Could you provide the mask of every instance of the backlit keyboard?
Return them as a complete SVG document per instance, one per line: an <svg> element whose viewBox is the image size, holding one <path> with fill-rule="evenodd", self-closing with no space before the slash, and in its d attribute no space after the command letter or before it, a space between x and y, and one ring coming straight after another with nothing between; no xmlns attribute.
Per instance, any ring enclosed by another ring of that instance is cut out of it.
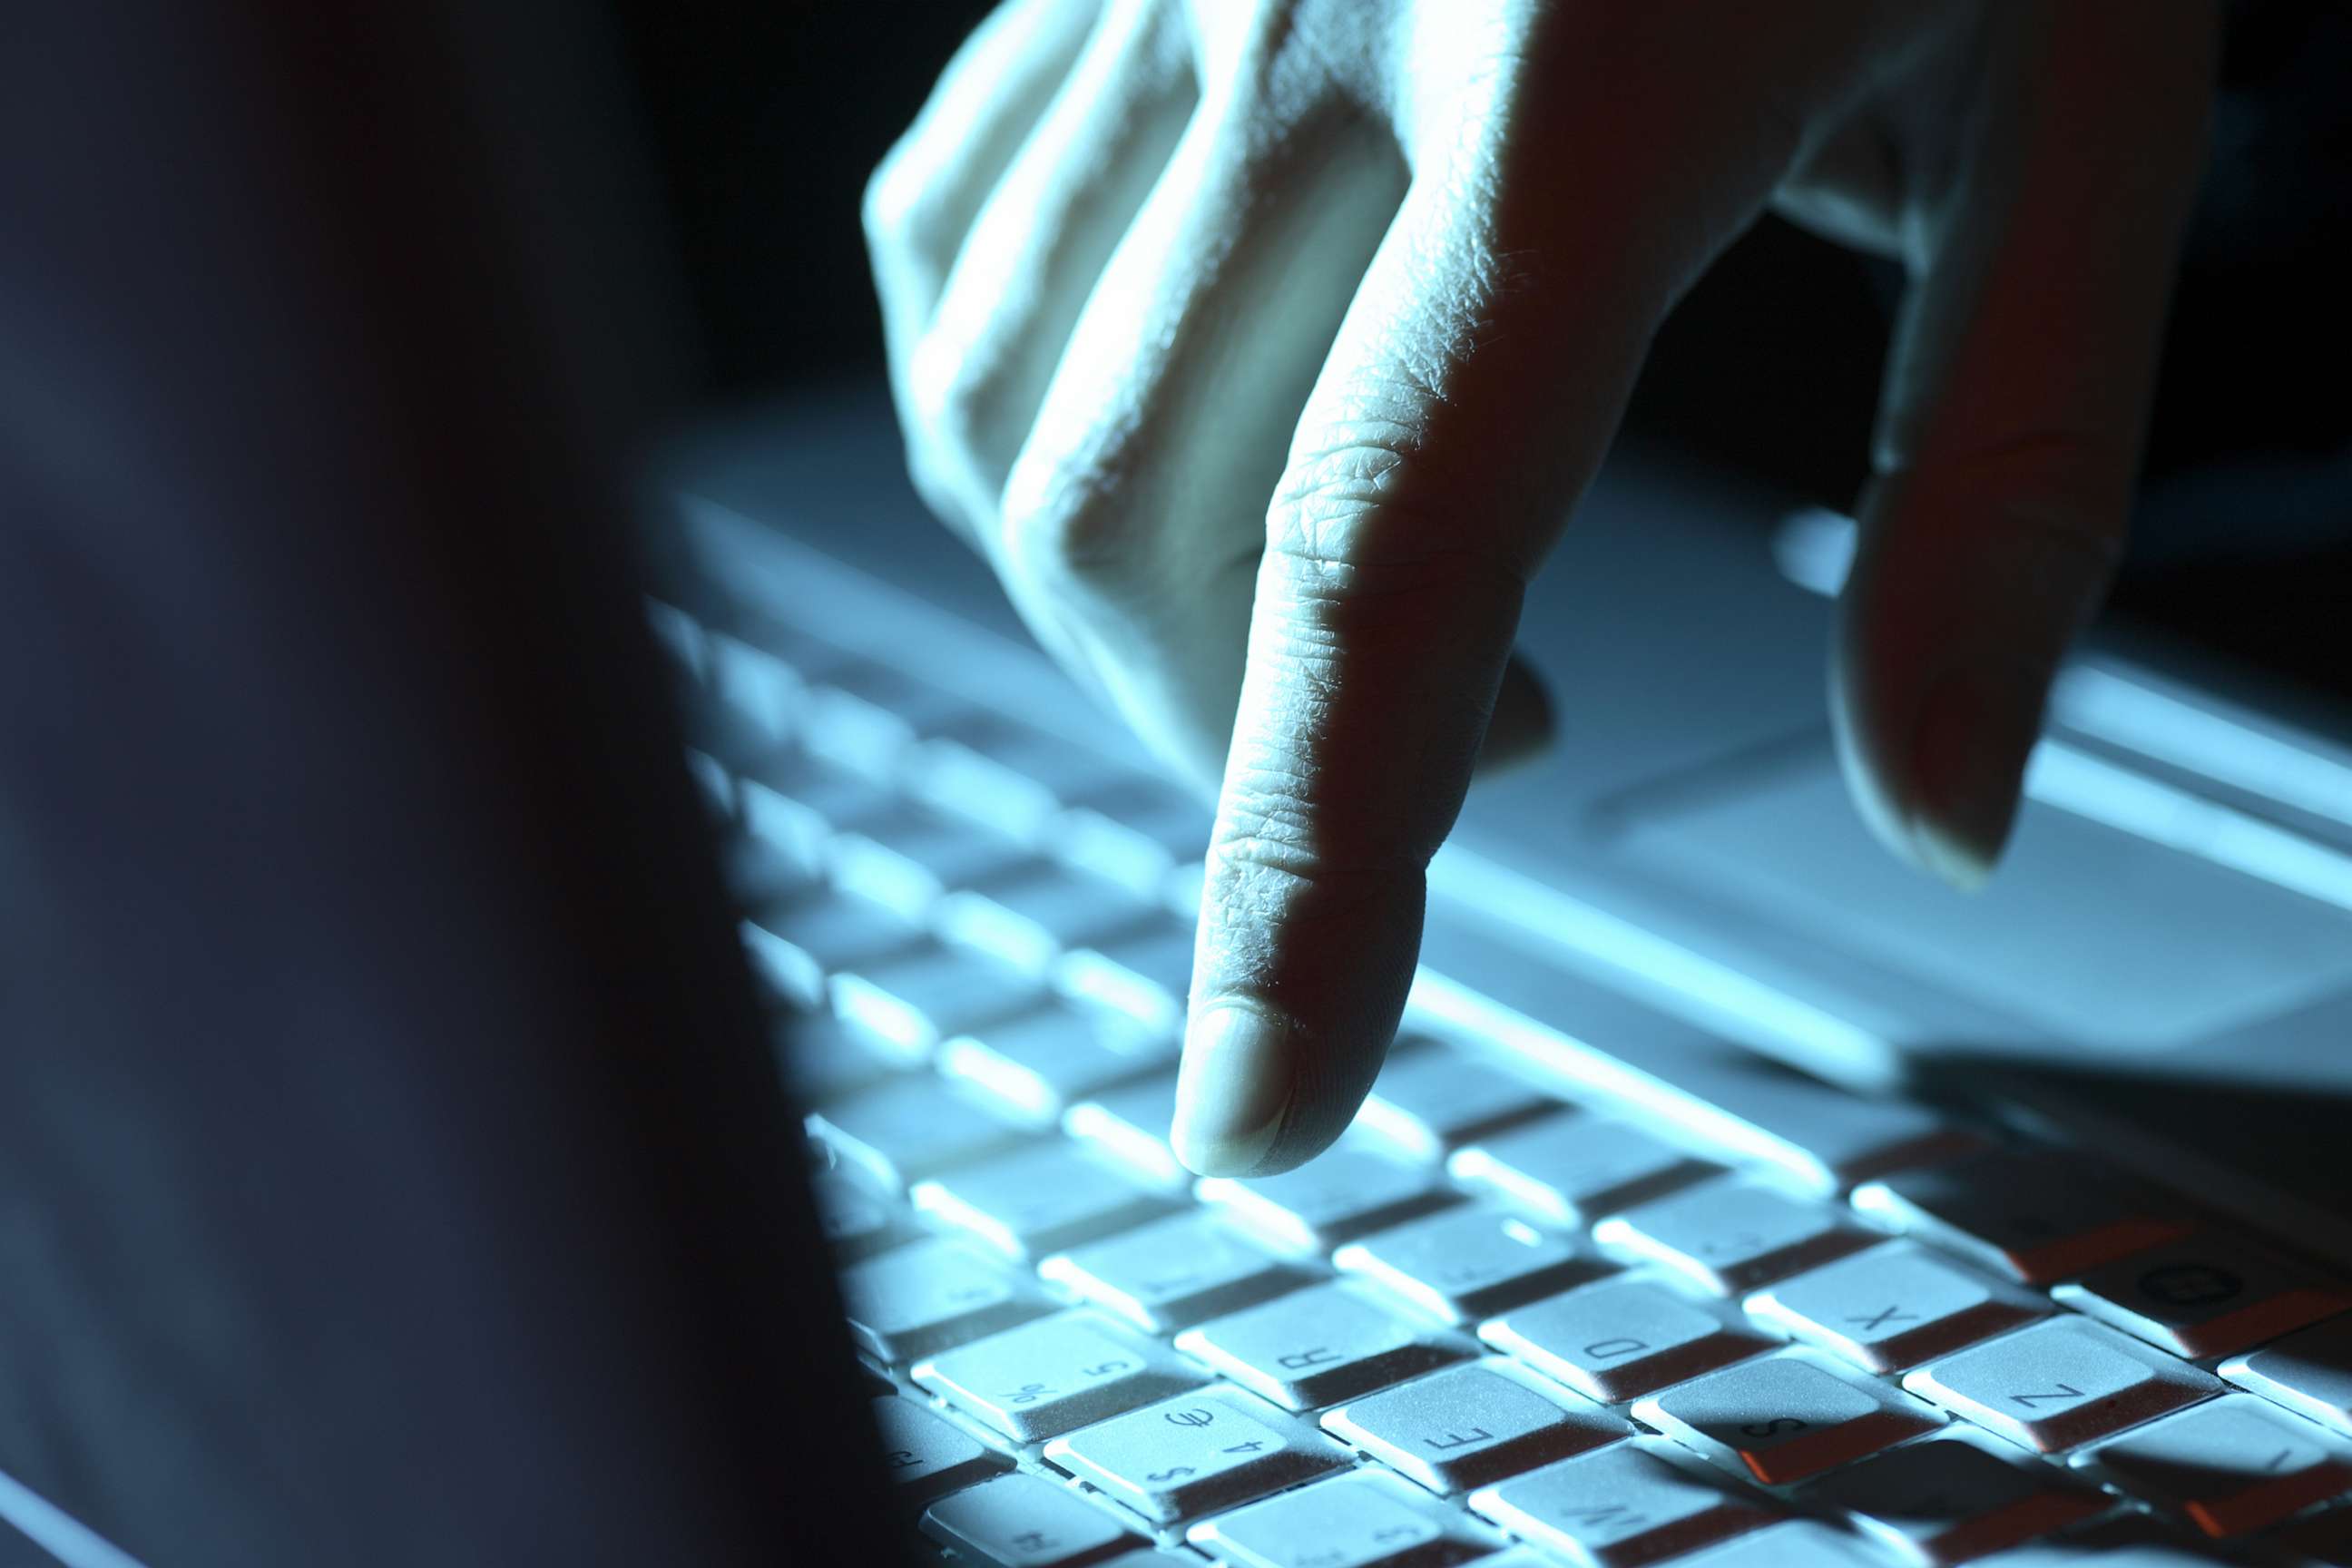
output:
<svg viewBox="0 0 2352 1568"><path fill-rule="evenodd" d="M806 1109L819 1205L908 1521L941 1560L1037 1567L1358 1568L1958 1563L2352 1561L2352 1287L2079 1154L2016 1147L1911 1104L1862 1099L1774 1067L1606 1038L1571 1083L1458 1023L1414 1014L1349 1135L1301 1170L1264 1180L1191 1179L1167 1145L1206 813L1124 753L1096 752L886 665L772 623L712 625L652 606L698 718L690 770L723 832L747 955L776 1009L781 1068Z"/></svg>

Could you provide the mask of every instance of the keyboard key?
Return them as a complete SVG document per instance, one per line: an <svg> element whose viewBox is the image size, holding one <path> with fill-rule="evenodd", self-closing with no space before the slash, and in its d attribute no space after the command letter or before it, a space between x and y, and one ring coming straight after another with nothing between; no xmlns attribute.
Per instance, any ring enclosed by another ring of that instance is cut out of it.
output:
<svg viewBox="0 0 2352 1568"><path fill-rule="evenodd" d="M2039 1297L1987 1279L1912 1243L1895 1242L1871 1248L1766 1288L1748 1297L1744 1308L1760 1324L1823 1348L1873 1373L1900 1371L2046 1315L2049 1307Z"/></svg>
<svg viewBox="0 0 2352 1568"><path fill-rule="evenodd" d="M2032 1326L1914 1371L1903 1379L1904 1388L2020 1445L2042 1452L2053 1452L2086 1443L2207 1396L2221 1388L2217 1379L2105 1328L2074 1320L2053 1320Z"/></svg>
<svg viewBox="0 0 2352 1568"><path fill-rule="evenodd" d="M944 897L933 913L934 927L945 940L992 953L998 959L1042 977L1047 974L1065 952L1096 942L1124 936L1164 918L1150 906L1118 884L1061 868L1033 863Z"/></svg>
<svg viewBox="0 0 2352 1568"><path fill-rule="evenodd" d="M1035 1008L1045 998L1042 987L1031 976L986 956L932 942L835 976L831 994L837 1016L872 1038L880 1048L909 1064L928 1061L946 1039Z"/></svg>
<svg viewBox="0 0 2352 1568"><path fill-rule="evenodd" d="M1094 1314L1076 1310L1033 1321L918 1363L911 1371L912 1381L992 1429L1020 1443L1041 1440L1200 1385L1201 1374L1158 1345L1131 1336Z"/></svg>
<svg viewBox="0 0 2352 1568"><path fill-rule="evenodd" d="M838 1159L859 1169L885 1190L894 1193L949 1167L997 1152L1013 1140L1011 1131L933 1079L910 1077L894 1080L809 1113L807 1131Z"/></svg>
<svg viewBox="0 0 2352 1568"><path fill-rule="evenodd" d="M723 632L703 631L700 666L719 710L714 716L725 750L746 755L781 743L794 729L805 701L801 676L781 658Z"/></svg>
<svg viewBox="0 0 2352 1568"><path fill-rule="evenodd" d="M1018 1149L916 1184L909 1194L915 1210L940 1224L955 1227L1011 1258L1026 1260L1061 1250L1144 1223L1167 1212L1169 1204L1064 1142Z"/></svg>
<svg viewBox="0 0 2352 1568"><path fill-rule="evenodd" d="M1461 1143L1528 1121L1557 1106L1556 1101L1527 1081L1478 1060L1457 1049L1429 1041L1400 1041L1382 1066L1355 1123L1359 1130L1381 1140L1409 1159L1435 1163Z"/></svg>
<svg viewBox="0 0 2352 1568"><path fill-rule="evenodd" d="M1565 1460L1475 1492L1467 1500L1473 1511L1523 1538L1598 1568L1630 1568L1687 1552L1769 1523L1775 1516L1732 1492L1727 1484L1672 1463L1636 1445L1623 1444Z"/></svg>
<svg viewBox="0 0 2352 1568"><path fill-rule="evenodd" d="M1238 1505L1344 1466L1345 1450L1296 1419L1238 1390L1214 1386L1119 1415L1047 1443L1044 1458L1147 1519L1173 1524Z"/></svg>
<svg viewBox="0 0 2352 1568"><path fill-rule="evenodd" d="M1090 795L1055 822L1050 833L1055 854L1072 865L1124 883L1146 898L1155 898L1175 868L1203 859L1213 821L1210 806L1172 786L1147 777L1132 776L1129 781Z"/></svg>
<svg viewBox="0 0 2352 1568"><path fill-rule="evenodd" d="M1762 1485L1789 1485L1928 1431L1940 1423L1939 1415L1909 1398L1800 1352L1788 1352L1748 1361L1644 1398L1633 1405L1634 1417L1716 1462L1740 1468Z"/></svg>
<svg viewBox="0 0 2352 1568"><path fill-rule="evenodd" d="M1049 1304L1000 1265L950 1241L919 1241L848 1266L842 1270L841 1284L849 1325L863 1347L878 1359L896 1365L1017 1325L1049 1310Z"/></svg>
<svg viewBox="0 0 2352 1568"><path fill-rule="evenodd" d="M704 628L691 614L678 606L650 595L645 602L644 610L656 644L692 685L708 680L708 647Z"/></svg>
<svg viewBox="0 0 2352 1568"><path fill-rule="evenodd" d="M1612 1267L1580 1251L1571 1240L1517 1218L1467 1207L1437 1213L1341 1247L1333 1257L1336 1268L1376 1283L1431 1317L1458 1324L1488 1317L1509 1307L1559 1292L1616 1272Z"/></svg>
<svg viewBox="0 0 2352 1568"><path fill-rule="evenodd" d="M842 831L832 840L828 858L832 879L842 890L882 903L912 921L928 921L935 907L950 889L1008 875L1026 860L1027 852L1013 840L916 806L895 805L858 819L854 831Z"/></svg>
<svg viewBox="0 0 2352 1568"><path fill-rule="evenodd" d="M969 704L940 689L879 665L853 660L836 665L809 685L803 707L803 742L810 752L876 779L895 782L901 773L918 740L977 712Z"/></svg>
<svg viewBox="0 0 2352 1568"><path fill-rule="evenodd" d="M1799 1495L1809 1506L1841 1514L1859 1529L1927 1568L1945 1568L2041 1539L2106 1511L2114 1505L2105 1494L2076 1483L2051 1466L2001 1458L1964 1436L1939 1436L1880 1454L1806 1487Z"/></svg>
<svg viewBox="0 0 2352 1568"><path fill-rule="evenodd" d="M1503 1544L1498 1537L1388 1476L1362 1471L1325 1479L1192 1527L1189 1541L1233 1568L1444 1568L1482 1558Z"/></svg>
<svg viewBox="0 0 2352 1568"><path fill-rule="evenodd" d="M972 1029L942 1044L937 1063L941 1073L990 1102L992 1109L1022 1125L1041 1129L1054 1127L1071 1104L1102 1089L1174 1065L1180 1046L1175 1038L1120 1016L1054 1003Z"/></svg>
<svg viewBox="0 0 2352 1568"><path fill-rule="evenodd" d="M2316 1427L2247 1394L2232 1394L2148 1424L2076 1456L2072 1462L2078 1469L2160 1507L2211 1538L2231 1537L2260 1530L2352 1489L2352 1466L2344 1448Z"/></svg>
<svg viewBox="0 0 2352 1568"><path fill-rule="evenodd" d="M1080 1300L1097 1305L1152 1333L1169 1333L1255 1305L1306 1283L1305 1277L1205 1214L1186 1212L1045 1259L1038 1267L1041 1277Z"/></svg>
<svg viewBox="0 0 2352 1568"><path fill-rule="evenodd" d="M1188 999L1194 945L1194 930L1188 924L1163 922L1083 947L1066 954L1055 969L1055 983L1065 994L1084 1004L1109 1007L1171 1034L1181 1030Z"/></svg>
<svg viewBox="0 0 2352 1568"><path fill-rule="evenodd" d="M1885 1560L1854 1537L1812 1520L1788 1520L1738 1536L1727 1543L1676 1560L1675 1568L1879 1568ZM1490 1563L1480 1568L1497 1568Z"/></svg>
<svg viewBox="0 0 2352 1568"><path fill-rule="evenodd" d="M1480 1328L1485 1342L1592 1399L1609 1404L1627 1401L1769 1350L1773 1342L1726 1320L1720 1310L1690 1301L1657 1283L1633 1278L1600 1282L1507 1313Z"/></svg>
<svg viewBox="0 0 2352 1568"><path fill-rule="evenodd" d="M873 1408L880 1436L885 1470L903 1497L919 1503L984 1481L1011 1468L1012 1458L986 1446L957 1426L910 1399L892 1397L874 1401Z"/></svg>
<svg viewBox="0 0 2352 1568"><path fill-rule="evenodd" d="M792 751L767 757L738 781L738 810L745 837L766 847L814 877L824 872L833 832L838 827L888 807L889 796L872 781Z"/></svg>
<svg viewBox="0 0 2352 1568"><path fill-rule="evenodd" d="M1127 766L1089 748L1076 746L1022 723L979 711L949 721L931 738L919 743L904 763L908 793L941 809L982 823L1026 843L1042 844L1051 841L1055 822L1065 806L1087 796L1117 787L1134 775Z"/></svg>
<svg viewBox="0 0 2352 1568"><path fill-rule="evenodd" d="M2143 1252L2054 1288L2051 1293L2060 1302L2182 1356L2199 1358L2228 1355L2352 1309L2352 1292L2268 1253L2220 1237L2202 1236Z"/></svg>
<svg viewBox="0 0 2352 1568"><path fill-rule="evenodd" d="M771 1033L779 1065L799 1104L819 1106L875 1085L892 1076L894 1065L880 1056L862 1031L853 1031L833 1015L793 1011L776 1019Z"/></svg>
<svg viewBox="0 0 2352 1568"><path fill-rule="evenodd" d="M1569 1114L1549 1118L1488 1138L1455 1152L1447 1163L1452 1177L1474 1190L1487 1193L1562 1228L1580 1229L1596 1219L1686 1186L1717 1169L1629 1124Z"/></svg>
<svg viewBox="0 0 2352 1568"><path fill-rule="evenodd" d="M1448 1494L1487 1484L1619 1440L1632 1430L1621 1417L1533 1377L1507 1362L1491 1360L1447 1369L1345 1405L1322 1416L1323 1429L1433 1492Z"/></svg>
<svg viewBox="0 0 2352 1568"><path fill-rule="evenodd" d="M1202 1360L1237 1383L1287 1409L1305 1410L1345 1400L1469 1355L1471 1347L1453 1335L1405 1316L1359 1282L1339 1281L1316 1285L1187 1330L1176 1338L1176 1349Z"/></svg>
<svg viewBox="0 0 2352 1568"><path fill-rule="evenodd" d="M846 968L878 962L923 940L920 928L877 903L830 891L821 891L785 900L740 926L740 938L755 974L777 994L800 1006L815 1010L830 1008L829 976Z"/></svg>
<svg viewBox="0 0 2352 1568"><path fill-rule="evenodd" d="M1097 1092L1072 1106L1064 1118L1064 1131L1070 1136L1097 1149L1149 1183L1171 1191L1190 1192L1195 1180L1177 1158L1169 1141L1175 1104L1176 1078L1172 1071Z"/></svg>
<svg viewBox="0 0 2352 1568"><path fill-rule="evenodd" d="M1661 1264L1711 1290L1727 1295L1744 1291L1864 1248L1879 1238L1842 1224L1836 1211L1745 1183L1725 1182L1692 1189L1601 1221L1592 1231L1596 1244L1621 1257Z"/></svg>
<svg viewBox="0 0 2352 1568"><path fill-rule="evenodd" d="M2180 1237L2190 1228L2181 1215L2150 1211L2158 1205L2081 1162L2062 1155L2003 1153L1889 1177L1857 1188L1851 1202L1857 1210L1894 1228L1958 1252L2027 1284L2047 1284Z"/></svg>
<svg viewBox="0 0 2352 1568"><path fill-rule="evenodd" d="M2222 1376L2236 1384L2345 1436L2352 1436L2352 1319L2340 1319L2297 1332L2273 1344L2229 1360L2219 1368Z"/></svg>
<svg viewBox="0 0 2352 1568"><path fill-rule="evenodd" d="M1454 1201L1453 1196L1421 1168L1407 1165L1343 1144L1331 1149L1290 1172L1259 1178L1204 1178L1196 1187L1199 1197L1282 1247L1301 1255L1323 1254L1347 1241L1400 1224Z"/></svg>
<svg viewBox="0 0 2352 1568"><path fill-rule="evenodd" d="M1697 1103L1661 1104L1656 1110L1704 1146L1721 1146L1777 1167L1811 1191L1828 1197L1880 1173L1949 1160L1974 1148L1979 1141L1916 1102L1864 1098L1748 1052L1719 1049L1675 1054L1652 1048L1642 1056L1640 1066L1695 1099Z"/></svg>
<svg viewBox="0 0 2352 1568"><path fill-rule="evenodd" d="M893 1206L848 1179L830 1172L820 1172L813 1179L813 1196L821 1231L837 1259L846 1261L867 1257L909 1238Z"/></svg>
<svg viewBox="0 0 2352 1568"><path fill-rule="evenodd" d="M1123 1547L1140 1543L1114 1517L1068 1489L1031 1475L1015 1473L991 1480L933 1503L921 1519L922 1533L950 1548L1001 1568L1069 1568L1095 1563Z"/></svg>

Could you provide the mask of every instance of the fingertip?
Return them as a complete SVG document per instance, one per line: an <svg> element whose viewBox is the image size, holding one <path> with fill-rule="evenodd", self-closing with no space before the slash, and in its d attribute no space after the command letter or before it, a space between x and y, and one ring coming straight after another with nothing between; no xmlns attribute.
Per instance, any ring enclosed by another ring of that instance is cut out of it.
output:
<svg viewBox="0 0 2352 1568"><path fill-rule="evenodd" d="M1964 892L1979 890L1990 879L2009 840L2017 814L2026 766L2039 734L2046 684L2045 672L2013 665L1955 668L1937 679L1924 697L1909 756L1912 830L1916 858L1927 869Z"/></svg>
<svg viewBox="0 0 2352 1568"><path fill-rule="evenodd" d="M1171 1148L1184 1166L1202 1176L1239 1176L1256 1173L1281 1134L1289 1107L1291 1087L1286 1026L1278 1020L1243 1002L1223 1001L1204 1005L1189 1022L1179 1072L1176 1109L1170 1136Z"/></svg>

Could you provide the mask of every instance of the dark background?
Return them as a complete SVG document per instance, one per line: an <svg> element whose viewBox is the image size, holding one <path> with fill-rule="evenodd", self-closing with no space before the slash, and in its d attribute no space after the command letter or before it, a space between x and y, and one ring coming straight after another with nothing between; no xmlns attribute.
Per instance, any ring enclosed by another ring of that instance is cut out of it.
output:
<svg viewBox="0 0 2352 1568"><path fill-rule="evenodd" d="M2188 247L2151 437L2148 478L2116 612L2286 673L2301 683L2352 698L2352 666L2337 646L2352 592L2352 315L2338 301L2352 273L2352 9L2321 3L2231 5L2208 187ZM699 5L622 0L622 15L663 197L698 329L705 395L739 403L797 384L879 372L880 346L857 217L865 177L919 107L939 68L988 6L974 0ZM1847 507L1861 479L1888 311L1901 280L1894 272L1768 219L1722 259L1661 333L1626 423L1629 439L1669 442L1825 504Z"/></svg>

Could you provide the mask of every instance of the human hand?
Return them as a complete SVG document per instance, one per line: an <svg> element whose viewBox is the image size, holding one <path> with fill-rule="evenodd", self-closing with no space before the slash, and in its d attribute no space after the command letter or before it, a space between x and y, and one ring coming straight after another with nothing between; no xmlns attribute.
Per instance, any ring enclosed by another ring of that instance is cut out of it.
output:
<svg viewBox="0 0 2352 1568"><path fill-rule="evenodd" d="M1905 261L1911 278L1890 359L1831 687L1839 748L1858 808L1892 851L1964 886L1984 879L2001 848L2055 665L2102 595L2122 539L2178 243L2200 166L2217 26L2210 0L2072 0L2062 5L1954 0L1782 0L1755 6L1604 0L1008 0L971 38L869 187L866 218L911 468L927 500L990 559L1039 639L1181 772L1218 795L1174 1144L1203 1173L1272 1173L1311 1158L1351 1119L1387 1049L1414 969L1429 860L1452 826L1480 750L1523 742L1542 704L1508 658L1524 586L1603 458L1655 326L1713 258L1766 209Z"/></svg>

